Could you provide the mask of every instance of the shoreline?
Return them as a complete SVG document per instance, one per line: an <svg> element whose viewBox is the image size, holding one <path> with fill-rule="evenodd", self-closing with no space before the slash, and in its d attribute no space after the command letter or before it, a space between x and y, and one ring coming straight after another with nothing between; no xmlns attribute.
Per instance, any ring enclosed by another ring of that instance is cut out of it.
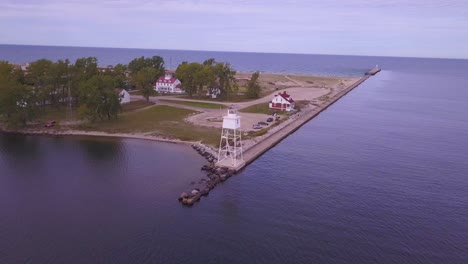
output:
<svg viewBox="0 0 468 264"><path fill-rule="evenodd" d="M59 136L73 137L73 136L77 137L81 136L86 137L107 138L124 139L135 139L176 144L184 144L188 145L200 143L197 141L186 141L175 139L170 139L156 136L152 136L140 134L122 133L111 133L95 131L68 130L61 131L59 130L51 130L47 131L41 130L13 130L7 129L0 127L0 132L13 134L54 137Z"/></svg>

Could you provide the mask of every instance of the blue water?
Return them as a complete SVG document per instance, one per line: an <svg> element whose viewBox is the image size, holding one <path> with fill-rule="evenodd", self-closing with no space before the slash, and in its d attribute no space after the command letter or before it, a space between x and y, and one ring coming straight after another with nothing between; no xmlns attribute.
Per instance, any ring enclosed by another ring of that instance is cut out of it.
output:
<svg viewBox="0 0 468 264"><path fill-rule="evenodd" d="M234 52L198 51L163 50L108 48L69 47L4 45L0 45L0 60L6 60L12 63L21 64L44 58L55 61L68 58L73 63L77 58L93 56L98 58L98 62L101 66L114 65L118 63L128 64L132 59L143 56L153 56L157 55L163 57L167 68L175 69L182 61L193 61L202 62L209 58L214 58L218 61L230 62L237 71L246 72L261 71L275 73L310 74L354 76L360 76L376 65L388 70L410 70L437 71L439 67L443 69L460 67L466 72L467 60L433 59L400 58L386 57L358 56L320 55L290 54L256 53Z"/></svg>
<svg viewBox="0 0 468 264"><path fill-rule="evenodd" d="M384 70L361 85L247 167L244 171L215 188L207 197L190 209L182 206L175 200L180 191L200 176L199 168L204 161L186 146L131 140L115 140L37 137L0 134L0 263L425 263L468 263L468 257L468 78L468 61L461 60L405 59L391 58L323 56L319 65L313 60L301 59L295 55L271 55L289 57L290 63L282 66L285 72L327 72L328 65L341 64L346 69L355 59L356 65L340 72L353 73L365 61L380 65ZM265 70L277 67L255 57L257 61L239 61L239 68L247 70L254 65L265 65ZM291 62L303 60L303 68Z"/></svg>

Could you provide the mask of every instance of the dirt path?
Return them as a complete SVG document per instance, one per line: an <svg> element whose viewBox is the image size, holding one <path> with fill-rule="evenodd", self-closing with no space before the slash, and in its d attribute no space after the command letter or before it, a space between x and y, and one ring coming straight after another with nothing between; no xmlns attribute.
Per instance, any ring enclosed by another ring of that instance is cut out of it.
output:
<svg viewBox="0 0 468 264"><path fill-rule="evenodd" d="M290 77L286 75L284 75L285 78L297 84L298 86L303 87L304 87L304 85L298 81L293 79Z"/></svg>

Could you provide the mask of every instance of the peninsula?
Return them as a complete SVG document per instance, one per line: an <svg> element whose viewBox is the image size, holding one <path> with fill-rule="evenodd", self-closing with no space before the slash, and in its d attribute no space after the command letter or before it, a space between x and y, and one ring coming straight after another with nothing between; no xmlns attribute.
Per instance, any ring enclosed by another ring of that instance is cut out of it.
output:
<svg viewBox="0 0 468 264"><path fill-rule="evenodd" d="M360 77L317 76L269 73L241 73L234 71L228 63L219 63L210 58L203 63L181 63L174 72L163 69L162 57L155 56L151 58L138 58L126 65L98 67L96 58L84 58L71 65L66 61L51 62L46 60L35 61L26 67L1 62L3 76L1 80L0 101L17 103L4 106L1 110L1 131L31 134L121 137L191 144L210 163L202 168L207 171L207 178L193 183L188 192L184 192L180 199L184 204L191 205L215 186L240 170L368 78L381 70L377 66ZM228 109L236 109L242 120L240 127L244 161L243 165L217 168L215 164L220 140L222 120ZM285 104L277 103L277 99L283 100Z"/></svg>

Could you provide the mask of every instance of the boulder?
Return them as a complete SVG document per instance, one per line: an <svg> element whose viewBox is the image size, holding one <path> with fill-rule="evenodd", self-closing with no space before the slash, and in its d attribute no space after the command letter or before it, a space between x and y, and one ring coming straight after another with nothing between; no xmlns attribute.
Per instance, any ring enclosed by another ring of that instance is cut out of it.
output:
<svg viewBox="0 0 468 264"><path fill-rule="evenodd" d="M201 194L198 193L198 194L193 197L192 198L193 202L198 202L200 200Z"/></svg>
<svg viewBox="0 0 468 264"><path fill-rule="evenodd" d="M192 190L191 195L194 196L200 193L199 192L198 190L197 190Z"/></svg>
<svg viewBox="0 0 468 264"><path fill-rule="evenodd" d="M215 185L219 183L219 182L222 180L218 177L214 179L213 182Z"/></svg>
<svg viewBox="0 0 468 264"><path fill-rule="evenodd" d="M186 198L182 200L182 202L184 205L188 205L189 206L193 205L194 201L193 198Z"/></svg>
<svg viewBox="0 0 468 264"><path fill-rule="evenodd" d="M200 191L200 194L203 196L207 196L209 193L210 189L207 187L206 187Z"/></svg>
<svg viewBox="0 0 468 264"><path fill-rule="evenodd" d="M179 195L179 200L183 200L184 198L188 198L189 196L186 192L182 192L180 196Z"/></svg>

